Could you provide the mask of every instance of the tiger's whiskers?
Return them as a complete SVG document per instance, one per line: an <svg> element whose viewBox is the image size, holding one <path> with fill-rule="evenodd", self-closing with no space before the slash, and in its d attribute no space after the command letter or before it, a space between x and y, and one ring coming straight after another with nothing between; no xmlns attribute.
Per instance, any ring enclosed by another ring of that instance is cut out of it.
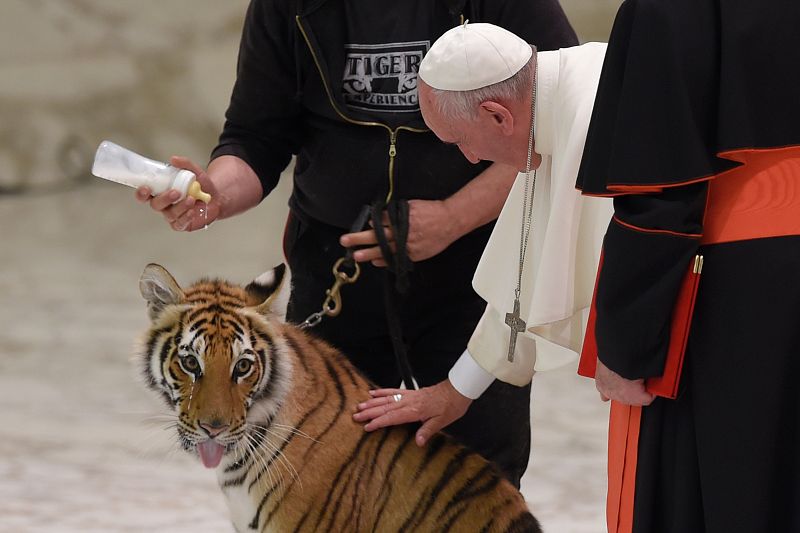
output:
<svg viewBox="0 0 800 533"><path fill-rule="evenodd" d="M276 471L275 474L278 478L278 483L275 482L273 478L273 473L268 464L265 457L259 453L258 447L258 443L255 442L255 437L246 432L244 441L245 441L255 462L260 466L259 471L252 483L262 484L265 488L269 485L270 488L280 487L281 492L284 490L282 474ZM262 473L266 473L268 477L268 480L262 480Z"/></svg>
<svg viewBox="0 0 800 533"><path fill-rule="evenodd" d="M302 481L296 469L288 459L283 451L281 450L279 445L269 440L269 436L279 437L280 441L280 444L288 443L288 437L279 434L267 427L253 425L263 432L264 438L262 441L261 445L266 447L267 451L272 453L287 472L291 475L293 479L297 480L302 490ZM280 469L275 469L279 472L280 472Z"/></svg>
<svg viewBox="0 0 800 533"><path fill-rule="evenodd" d="M301 431L297 428L293 426L282 424L276 423L272 423L271 426L281 429L284 429L294 434L310 440L314 442L319 444L323 444L322 442Z"/></svg>
<svg viewBox="0 0 800 533"><path fill-rule="evenodd" d="M174 417L170 421L166 416L164 421L158 423L155 419L147 421L148 427L146 432L138 441L135 445L137 457L143 458L157 450L159 452L154 454L159 456L159 465L162 465L167 458L171 459L181 450L179 440L180 439L174 438L178 424ZM168 446L164 450L158 448L162 441L153 439L153 435L158 435L165 431L173 437L162 442Z"/></svg>

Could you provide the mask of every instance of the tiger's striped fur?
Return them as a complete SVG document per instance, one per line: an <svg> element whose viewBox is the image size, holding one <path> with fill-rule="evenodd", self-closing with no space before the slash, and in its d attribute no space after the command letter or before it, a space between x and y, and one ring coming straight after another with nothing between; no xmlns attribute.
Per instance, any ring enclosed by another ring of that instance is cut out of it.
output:
<svg viewBox="0 0 800 533"><path fill-rule="evenodd" d="M424 449L415 445L413 429L401 427L369 433L351 419L356 404L366 398L370 385L339 351L272 314L269 296L283 272L277 268L272 285L261 278L244 288L219 280L204 280L182 290L165 268L150 264L140 279L140 290L147 301L152 323L145 336L140 361L147 383L176 411L178 439L187 452L198 453L209 468L214 466L237 532L266 531L284 532L307 531L540 532L520 493L496 472L488 462L443 435L435 436Z"/></svg>

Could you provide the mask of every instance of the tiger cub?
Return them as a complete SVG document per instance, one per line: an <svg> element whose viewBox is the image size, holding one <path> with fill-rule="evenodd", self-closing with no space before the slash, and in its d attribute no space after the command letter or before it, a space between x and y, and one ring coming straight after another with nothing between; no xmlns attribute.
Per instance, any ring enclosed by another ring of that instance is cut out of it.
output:
<svg viewBox="0 0 800 533"><path fill-rule="evenodd" d="M356 404L366 398L371 385L335 348L285 322L272 308L284 305L277 289L285 275L281 266L244 287L219 280L202 280L183 290L163 267L150 263L140 278L140 291L147 302L151 325L145 336L139 360L147 385L161 396L176 415L177 438L184 450L197 455L205 467L215 469L237 532L264 531L385 532L408 531L437 532L541 532L538 523L529 512L522 495L483 458L439 434L422 449L415 444L413 429L400 427L368 433L351 418Z"/></svg>

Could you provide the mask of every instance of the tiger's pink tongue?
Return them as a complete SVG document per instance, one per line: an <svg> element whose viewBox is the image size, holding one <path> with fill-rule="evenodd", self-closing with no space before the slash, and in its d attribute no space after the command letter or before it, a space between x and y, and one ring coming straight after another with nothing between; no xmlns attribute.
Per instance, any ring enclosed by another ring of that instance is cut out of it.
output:
<svg viewBox="0 0 800 533"><path fill-rule="evenodd" d="M224 450L223 446L219 445L216 441L209 439L202 443L198 444L198 449L201 460L203 464L206 468L216 468L220 463Z"/></svg>

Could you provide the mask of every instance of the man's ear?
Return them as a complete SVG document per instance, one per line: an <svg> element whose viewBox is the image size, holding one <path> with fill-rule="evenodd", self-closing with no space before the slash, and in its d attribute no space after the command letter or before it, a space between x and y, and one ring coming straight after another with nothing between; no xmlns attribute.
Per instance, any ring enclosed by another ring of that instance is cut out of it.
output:
<svg viewBox="0 0 800 533"><path fill-rule="evenodd" d="M497 102L491 100L480 103L478 112L479 118L486 126L497 128L504 136L509 136L513 133L514 127L514 117L508 108Z"/></svg>

